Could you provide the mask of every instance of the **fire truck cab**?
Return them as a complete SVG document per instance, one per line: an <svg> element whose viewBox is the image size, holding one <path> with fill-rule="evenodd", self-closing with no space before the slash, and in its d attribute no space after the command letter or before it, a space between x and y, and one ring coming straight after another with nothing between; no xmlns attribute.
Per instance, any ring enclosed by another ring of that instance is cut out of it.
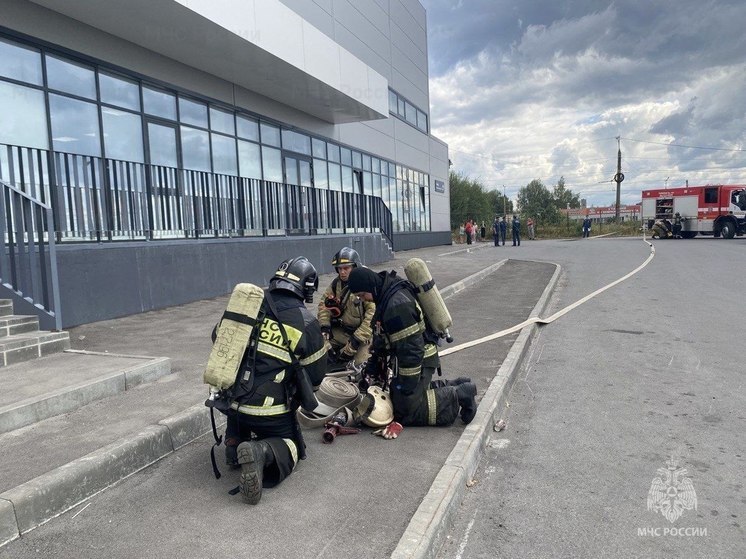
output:
<svg viewBox="0 0 746 559"><path fill-rule="evenodd" d="M685 238L692 238L699 234L725 238L729 239L746 232L746 185L708 185L706 186L691 186L667 189L655 189L642 191L642 218L648 229L652 229L656 222L671 230L675 215L679 213L682 221L681 236Z"/></svg>

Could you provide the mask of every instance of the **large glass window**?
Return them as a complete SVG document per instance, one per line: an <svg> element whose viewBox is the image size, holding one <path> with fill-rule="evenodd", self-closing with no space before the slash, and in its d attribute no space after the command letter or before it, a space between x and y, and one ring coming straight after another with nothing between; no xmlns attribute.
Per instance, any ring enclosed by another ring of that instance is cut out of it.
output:
<svg viewBox="0 0 746 559"><path fill-rule="evenodd" d="M99 79L100 97L102 102L138 111L140 110L140 102L139 87L136 82L119 77L103 73L99 73Z"/></svg>
<svg viewBox="0 0 746 559"><path fill-rule="evenodd" d="M314 158L326 159L327 155L326 154L326 142L319 139L313 138L312 143L312 149Z"/></svg>
<svg viewBox="0 0 746 559"><path fill-rule="evenodd" d="M210 109L210 126L211 130L224 133L226 134L235 135L235 130L234 117L234 113L212 107Z"/></svg>
<svg viewBox="0 0 746 559"><path fill-rule="evenodd" d="M237 168L236 141L233 137L224 136L219 134L211 133L212 145L213 167L214 172L219 173L233 175L238 175Z"/></svg>
<svg viewBox="0 0 746 559"><path fill-rule="evenodd" d="M2 115L2 126L0 126L0 143L45 149L48 149L47 116L44 95L40 90L0 81L0 115Z"/></svg>
<svg viewBox="0 0 746 559"><path fill-rule="evenodd" d="M311 144L310 137L290 130L282 130L282 143L283 149L289 150L295 152L302 153L307 155L311 155Z"/></svg>
<svg viewBox="0 0 746 559"><path fill-rule="evenodd" d="M95 73L91 68L60 59L50 55L46 55L47 84L50 88L90 99L96 99L96 92Z"/></svg>
<svg viewBox="0 0 746 559"><path fill-rule="evenodd" d="M101 156L99 132L98 111L96 104L86 102L50 93L49 97L53 150L96 156Z"/></svg>
<svg viewBox="0 0 746 559"><path fill-rule="evenodd" d="M314 181L314 187L321 189L327 189L329 185L327 170L327 161L320 159L313 159Z"/></svg>
<svg viewBox="0 0 746 559"><path fill-rule="evenodd" d="M329 143L328 146L328 161L336 163L340 163L340 149L337 145Z"/></svg>
<svg viewBox="0 0 746 559"><path fill-rule="evenodd" d="M331 190L340 191L342 190L341 175L340 165L333 163L328 163L329 187Z"/></svg>
<svg viewBox="0 0 746 559"><path fill-rule="evenodd" d="M143 86L142 90L144 106L144 111L149 114L172 120L176 120L176 101L175 96L167 92Z"/></svg>
<svg viewBox="0 0 746 559"><path fill-rule="evenodd" d="M237 115L237 134L239 137L257 142L259 141L259 128L258 123L255 119L251 119L241 115Z"/></svg>
<svg viewBox="0 0 746 559"><path fill-rule="evenodd" d="M283 181L281 154L280 150L264 146L262 146L262 156L264 179L268 181L279 182Z"/></svg>
<svg viewBox="0 0 746 559"><path fill-rule="evenodd" d="M273 146L280 147L280 130L276 127L263 122L262 121L260 125L261 135L261 142L264 144Z"/></svg>
<svg viewBox="0 0 746 559"><path fill-rule="evenodd" d="M206 128L208 127L207 104L201 103L180 97L179 100L179 116L180 122Z"/></svg>
<svg viewBox="0 0 746 559"><path fill-rule="evenodd" d="M128 161L143 162L144 158L142 139L141 116L139 115L102 106L102 115L105 153L108 158Z"/></svg>
<svg viewBox="0 0 746 559"><path fill-rule="evenodd" d="M260 145L238 139L239 172L241 177L262 179Z"/></svg>
<svg viewBox="0 0 746 559"><path fill-rule="evenodd" d="M181 126L180 130L181 134L183 168L204 171L211 171L209 136L208 132L190 127L185 126Z"/></svg>
<svg viewBox="0 0 746 559"><path fill-rule="evenodd" d="M176 138L176 130L174 126L161 124L153 122L148 122L147 125L149 153L149 162L154 165L160 165L174 168L178 167L178 154Z"/></svg>
<svg viewBox="0 0 746 559"><path fill-rule="evenodd" d="M13 79L37 85L42 85L42 75L41 56L38 50L19 45L12 42L0 39L0 75Z"/></svg>

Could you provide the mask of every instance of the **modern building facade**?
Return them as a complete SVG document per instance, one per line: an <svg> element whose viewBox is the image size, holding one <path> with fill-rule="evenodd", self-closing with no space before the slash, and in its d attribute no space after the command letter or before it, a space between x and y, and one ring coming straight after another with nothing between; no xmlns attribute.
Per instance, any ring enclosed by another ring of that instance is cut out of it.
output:
<svg viewBox="0 0 746 559"><path fill-rule="evenodd" d="M51 216L40 234L42 220L12 218L36 211L13 206L7 193L5 229L9 260L30 237L54 241L52 250L44 250L44 242L27 249L21 275L33 279L33 255L41 255L40 283L60 300L51 312L65 327L223 294L240 280L264 284L281 258L303 253L324 272L334 252L344 245L355 246L369 264L389 259L391 250L450 243L447 145L430 135L426 13L416 0L0 0L0 182L25 204L42 203ZM30 288L12 287L27 300Z"/></svg>

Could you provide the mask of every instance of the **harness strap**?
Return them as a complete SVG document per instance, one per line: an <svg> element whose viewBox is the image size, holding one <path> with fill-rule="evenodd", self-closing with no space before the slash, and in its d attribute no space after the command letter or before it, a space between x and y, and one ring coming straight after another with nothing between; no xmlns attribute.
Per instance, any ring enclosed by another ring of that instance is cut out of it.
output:
<svg viewBox="0 0 746 559"><path fill-rule="evenodd" d="M221 478L221 474L218 468L215 456L215 449L221 444L223 439L222 435L218 436L214 414L214 407L210 407L210 416L212 429L215 440L215 444L211 447L210 456L214 474L217 480Z"/></svg>

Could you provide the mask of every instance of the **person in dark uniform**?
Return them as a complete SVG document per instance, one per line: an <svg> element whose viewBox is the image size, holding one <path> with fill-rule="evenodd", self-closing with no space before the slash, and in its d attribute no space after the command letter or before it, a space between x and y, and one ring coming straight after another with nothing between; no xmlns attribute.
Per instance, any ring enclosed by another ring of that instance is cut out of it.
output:
<svg viewBox="0 0 746 559"><path fill-rule="evenodd" d="M395 272L375 272L366 268L356 268L351 272L348 283L350 290L363 299L376 302L376 312L373 319L374 333L372 356L367 365L373 374L382 361L392 364L393 376L390 386L390 396L394 411L394 421L406 426L451 425L459 414L464 423L471 422L476 412L476 386L467 378L462 377L453 381L432 381L433 376L440 364L436 343L438 337L427 329L425 317L408 282L397 277Z"/></svg>
<svg viewBox="0 0 746 559"><path fill-rule="evenodd" d="M281 483L294 469L299 459L305 458L305 449L295 411L301 402L313 401L313 387L320 384L326 374L327 350L318 321L305 307L304 302L312 302L314 293L318 287L318 275L313 265L303 256L283 261L269 283L261 309L256 343L250 343L244 355L241 367L243 381L233 386L234 398L226 412L227 418L225 438L227 464L234 468L241 468L239 487L245 501L254 505L260 501L263 487L273 487ZM213 343L217 334L213 330Z"/></svg>
<svg viewBox="0 0 746 559"><path fill-rule="evenodd" d="M591 229L591 220L590 218L587 214L582 223L582 237L585 238L589 237Z"/></svg>
<svg viewBox="0 0 746 559"><path fill-rule="evenodd" d="M517 215L513 215L512 224L512 234L513 246L520 246L520 221Z"/></svg>
<svg viewBox="0 0 746 559"><path fill-rule="evenodd" d="M681 234L682 228L682 218L679 212L676 212L674 216L673 229L673 238L678 239L682 238Z"/></svg>
<svg viewBox="0 0 746 559"><path fill-rule="evenodd" d="M494 242L494 246L499 246L500 232L500 223L498 217L495 217L494 221L492 225L492 230Z"/></svg>
<svg viewBox="0 0 746 559"><path fill-rule="evenodd" d="M331 368L342 369L352 360L357 367L367 360L369 353L369 347L372 337L371 320L375 311L375 303L362 300L350 292L347 284L349 275L353 269L362 265L358 252L348 247L344 247L332 258L332 264L338 275L323 294L319 303L317 315L323 335L330 345L329 358Z"/></svg>
<svg viewBox="0 0 746 559"><path fill-rule="evenodd" d="M506 237L507 227L506 216L502 216L499 226L500 228L500 237L502 245L504 246Z"/></svg>

